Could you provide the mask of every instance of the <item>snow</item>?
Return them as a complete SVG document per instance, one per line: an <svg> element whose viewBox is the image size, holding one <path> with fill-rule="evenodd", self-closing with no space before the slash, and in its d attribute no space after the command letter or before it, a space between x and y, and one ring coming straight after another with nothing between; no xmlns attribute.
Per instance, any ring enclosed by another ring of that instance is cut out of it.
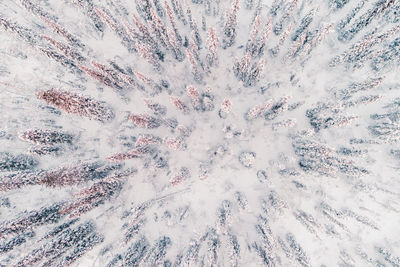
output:
<svg viewBox="0 0 400 267"><path fill-rule="evenodd" d="M89 0L40 1L34 0L3 0L0 8L0 266L313 266L400 266L400 194L399 169L400 112L399 97L400 35L399 20L400 2L391 0L358 1L352 0L238 0L239 8L235 14L235 1L167 1L173 10L181 5L185 22L179 12L172 15L181 41L167 41L174 32L163 1ZM205 40L213 27L219 43L216 48ZM136 26L132 13L149 29L150 37ZM206 55L217 56L216 64L210 64ZM29 137L26 131L34 131L36 137ZM146 4L156 12L147 13ZM68 133L68 142L59 137ZM177 57L177 48L185 58ZM188 8L193 20L189 21Z"/></svg>

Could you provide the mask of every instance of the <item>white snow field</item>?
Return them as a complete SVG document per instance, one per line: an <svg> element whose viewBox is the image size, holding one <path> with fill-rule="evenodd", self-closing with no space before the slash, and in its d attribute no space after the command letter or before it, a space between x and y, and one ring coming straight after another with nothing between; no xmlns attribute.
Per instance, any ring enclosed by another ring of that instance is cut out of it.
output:
<svg viewBox="0 0 400 267"><path fill-rule="evenodd" d="M0 266L351 266L400 266L400 1L394 0L55 0L1 0L0 5Z"/></svg>

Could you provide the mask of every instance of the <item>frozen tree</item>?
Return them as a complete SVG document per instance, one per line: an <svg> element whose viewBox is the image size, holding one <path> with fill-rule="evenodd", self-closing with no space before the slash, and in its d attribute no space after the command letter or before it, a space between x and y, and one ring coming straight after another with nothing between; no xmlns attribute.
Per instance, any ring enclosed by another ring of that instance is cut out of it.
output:
<svg viewBox="0 0 400 267"><path fill-rule="evenodd" d="M49 104L66 111L68 113L76 114L87 117L92 118L99 121L104 122L112 120L114 116L113 110L106 104L95 100L88 97L81 96L77 94L67 92L53 89L45 91L37 91L37 98L45 101Z"/></svg>
<svg viewBox="0 0 400 267"><path fill-rule="evenodd" d="M225 49L232 46L235 42L235 39L237 35L237 15L239 8L239 0L234 0L230 13L227 13L226 18L225 24L223 30L223 39L222 44L223 42L223 48Z"/></svg>
<svg viewBox="0 0 400 267"><path fill-rule="evenodd" d="M0 20L0 115L0 266L225 266L399 266L397 237L399 185L396 179L400 165L400 110L397 75L400 64L400 2L393 0L358 1L342 0L315 1L281 0L268 1L154 0L116 1L70 0L60 1L2 0Z"/></svg>
<svg viewBox="0 0 400 267"><path fill-rule="evenodd" d="M218 65L218 56L217 49L219 45L219 39L216 33L214 28L210 28L208 33L208 37L206 42L208 51L206 56L207 64L209 68L215 65Z"/></svg>

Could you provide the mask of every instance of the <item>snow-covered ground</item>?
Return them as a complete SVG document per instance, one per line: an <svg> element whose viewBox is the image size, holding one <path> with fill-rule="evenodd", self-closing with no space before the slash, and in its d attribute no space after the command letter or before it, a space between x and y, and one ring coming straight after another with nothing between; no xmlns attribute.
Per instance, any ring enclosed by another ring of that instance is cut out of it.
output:
<svg viewBox="0 0 400 267"><path fill-rule="evenodd" d="M400 266L400 82L400 0L232 0L166 0L1 0L0 8L0 266L342 266Z"/></svg>

